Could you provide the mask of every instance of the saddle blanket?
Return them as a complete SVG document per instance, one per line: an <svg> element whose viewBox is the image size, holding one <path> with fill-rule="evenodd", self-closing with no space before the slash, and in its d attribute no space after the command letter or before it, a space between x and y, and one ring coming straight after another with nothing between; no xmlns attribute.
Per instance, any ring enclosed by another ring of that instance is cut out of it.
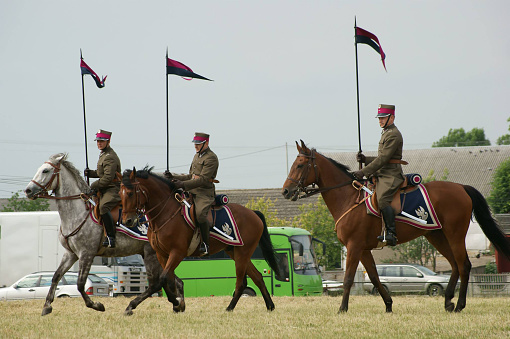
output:
<svg viewBox="0 0 510 339"><path fill-rule="evenodd" d="M421 229L430 230L441 229L442 227L438 219L429 197L427 190L423 184L419 184L418 189L408 193L400 193L401 207L403 211L422 220L428 221L424 224L423 224L405 216L400 213L395 217L396 220L413 226ZM366 199L367 213L381 218L381 214L373 205L371 199ZM365 198L368 194L365 191Z"/></svg>
<svg viewBox="0 0 510 339"><path fill-rule="evenodd" d="M225 205L218 209L212 209L213 225L210 229L210 237L229 245L236 246L243 246L244 244L242 239L236 222L230 208L226 205ZM196 227L192 219L189 208L184 204L182 207L182 214L190 227L194 230Z"/></svg>
<svg viewBox="0 0 510 339"><path fill-rule="evenodd" d="M147 232L149 227L148 218L144 215L140 215L138 220L137 220L136 224L131 227L128 227L122 224L121 225L122 216L121 218L122 213L122 209L119 209L119 215L117 221L116 227L116 231L124 234L132 238L143 241L148 241ZM96 224L100 224L98 220L95 218L94 213L90 213L91 217Z"/></svg>

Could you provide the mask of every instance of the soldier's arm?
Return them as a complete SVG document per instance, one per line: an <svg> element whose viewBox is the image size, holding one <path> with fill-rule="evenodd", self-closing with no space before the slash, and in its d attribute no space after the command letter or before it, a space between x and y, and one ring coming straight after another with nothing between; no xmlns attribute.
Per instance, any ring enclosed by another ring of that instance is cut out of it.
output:
<svg viewBox="0 0 510 339"><path fill-rule="evenodd" d="M368 177L374 173L386 164L387 164L400 145L400 139L396 135L392 133L384 140L384 147L380 155L377 157L368 165L362 169L363 174Z"/></svg>
<svg viewBox="0 0 510 339"><path fill-rule="evenodd" d="M190 175L192 174L177 174L177 175L172 173L173 175L172 179L173 178L183 181L190 180L192 176Z"/></svg>
<svg viewBox="0 0 510 339"><path fill-rule="evenodd" d="M91 178L98 178L97 172L98 171L89 169L89 173L88 177Z"/></svg>
<svg viewBox="0 0 510 339"><path fill-rule="evenodd" d="M184 181L184 186L187 191L197 187L206 186L211 186L211 180L217 171L219 164L217 157L212 157L206 161L204 165L200 174L194 179Z"/></svg>
<svg viewBox="0 0 510 339"><path fill-rule="evenodd" d="M104 171L103 176L98 180L93 183L92 182L91 188L94 189L102 189L107 187L111 184L115 177L115 174L117 170L117 167L115 161L113 157L109 157L107 156L104 161L103 163L103 167Z"/></svg>

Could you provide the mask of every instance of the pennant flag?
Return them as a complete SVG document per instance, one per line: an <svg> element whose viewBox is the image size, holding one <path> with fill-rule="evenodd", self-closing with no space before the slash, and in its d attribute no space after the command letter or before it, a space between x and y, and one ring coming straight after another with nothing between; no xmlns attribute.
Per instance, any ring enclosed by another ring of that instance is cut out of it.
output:
<svg viewBox="0 0 510 339"><path fill-rule="evenodd" d="M385 54L377 37L373 34L359 27L355 27L356 34L355 37L355 42L357 43L361 43L366 44L370 46L381 55L381 60L386 71L385 60Z"/></svg>
<svg viewBox="0 0 510 339"><path fill-rule="evenodd" d="M105 80L107 76L106 76L101 80L99 76L85 63L83 59L81 59L81 65L80 63L81 70L81 74L90 74L93 78L98 88L103 88L105 85Z"/></svg>
<svg viewBox="0 0 510 339"><path fill-rule="evenodd" d="M186 80L191 80L192 77L193 78L201 79L211 81L213 81L195 73L187 66L177 61L171 59L167 57L167 74L172 74L177 75L182 77ZM186 78L190 78L190 79L186 79Z"/></svg>

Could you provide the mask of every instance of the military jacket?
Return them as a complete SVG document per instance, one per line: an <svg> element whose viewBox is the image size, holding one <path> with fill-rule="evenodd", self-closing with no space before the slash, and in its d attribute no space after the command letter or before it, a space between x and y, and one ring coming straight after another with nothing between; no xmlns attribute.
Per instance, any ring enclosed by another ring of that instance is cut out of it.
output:
<svg viewBox="0 0 510 339"><path fill-rule="evenodd" d="M120 190L120 181L116 180L116 172L122 173L120 160L114 150L108 145L104 150L101 151L97 165L97 170L90 170L89 177L94 178L100 178L91 184L91 188L96 190L103 191L111 188L115 188Z"/></svg>
<svg viewBox="0 0 510 339"><path fill-rule="evenodd" d="M400 132L396 126L393 123L392 125L383 130L378 149L378 157L366 157L367 166L361 170L366 177L373 175L380 177L390 177L401 178L403 181L403 174L401 164L388 162L392 159L397 160L402 160L403 138Z"/></svg>
<svg viewBox="0 0 510 339"><path fill-rule="evenodd" d="M215 153L209 148L200 153L196 153L194 157L189 170L189 174L185 175L174 175L175 178L183 181L184 189L192 194L214 196L215 194L215 186L213 181L216 177L219 165L219 160Z"/></svg>

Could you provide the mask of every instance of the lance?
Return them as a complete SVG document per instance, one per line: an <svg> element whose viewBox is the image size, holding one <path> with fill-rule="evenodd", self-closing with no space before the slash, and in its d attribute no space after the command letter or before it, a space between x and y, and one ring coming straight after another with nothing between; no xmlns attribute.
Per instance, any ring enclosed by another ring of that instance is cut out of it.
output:
<svg viewBox="0 0 510 339"><path fill-rule="evenodd" d="M166 153L167 155L166 170L169 171L169 99L168 90L169 92L168 83L168 72L165 66L166 84L166 137L167 151ZM168 59L168 46L166 52L165 64L166 66L167 65Z"/></svg>
<svg viewBox="0 0 510 339"><path fill-rule="evenodd" d="M88 164L88 159L87 140L86 119L85 97L84 90L84 75L82 71L81 73L82 94L83 111L84 131L85 150L86 170L88 170L89 169ZM81 47L80 49L80 59L83 60ZM87 174L86 179L87 184L89 184L89 178Z"/></svg>
<svg viewBox="0 0 510 339"><path fill-rule="evenodd" d="M358 62L357 43L355 38L355 44L354 42L355 48L355 55L356 63L355 61L356 67L356 79L357 99L357 112L358 132L359 154L363 153L362 152L361 143L361 138L360 119L360 115L359 94L359 90L358 69ZM356 35L356 26L357 28L356 21L356 16L355 18L355 23L354 27L355 31L355 37ZM362 167L362 162L360 159L359 164L359 168L361 171Z"/></svg>

